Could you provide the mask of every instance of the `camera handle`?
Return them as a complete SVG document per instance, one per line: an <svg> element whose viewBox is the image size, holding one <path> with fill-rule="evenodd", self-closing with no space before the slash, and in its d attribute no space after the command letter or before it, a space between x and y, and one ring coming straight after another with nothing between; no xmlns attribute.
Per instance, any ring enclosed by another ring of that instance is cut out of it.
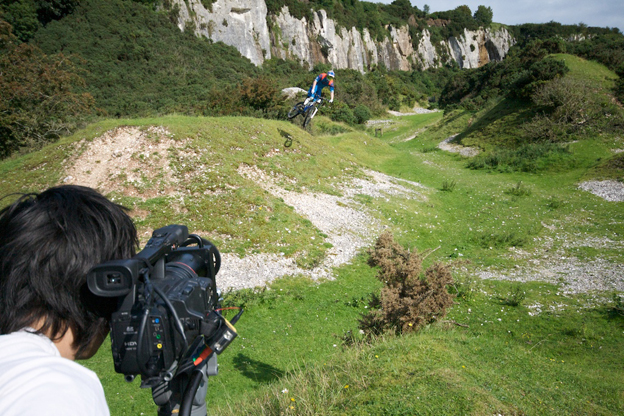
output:
<svg viewBox="0 0 624 416"><path fill-rule="evenodd" d="M207 410L206 397L208 386L208 377L218 375L217 354L212 354L208 359L205 365L201 366L201 369L195 370L201 372L201 377L197 387L188 385L192 383L193 378L183 383L176 382L176 380L165 382L152 388L152 394L154 402L158 405L158 416L172 416L175 409L178 411L182 410L186 415L180 412L179 416L207 416ZM180 409L180 401L184 401L184 396L188 387L196 388L195 392L189 392L193 397L190 412L186 409Z"/></svg>

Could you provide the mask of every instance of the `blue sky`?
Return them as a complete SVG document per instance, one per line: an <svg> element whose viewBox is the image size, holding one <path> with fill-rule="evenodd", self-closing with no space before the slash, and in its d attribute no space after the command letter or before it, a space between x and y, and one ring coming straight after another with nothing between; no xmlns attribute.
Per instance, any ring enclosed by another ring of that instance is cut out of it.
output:
<svg viewBox="0 0 624 416"><path fill-rule="evenodd" d="M412 4L423 10L423 5L428 4L431 12L452 10L461 5L467 5L474 13L480 4L493 9L493 21L500 23L512 25L526 23L546 23L550 21L554 21L564 24L577 24L582 22L590 26L618 28L624 33L624 0L517 0L513 1L507 0L411 0ZM389 4L393 0L363 0Z"/></svg>

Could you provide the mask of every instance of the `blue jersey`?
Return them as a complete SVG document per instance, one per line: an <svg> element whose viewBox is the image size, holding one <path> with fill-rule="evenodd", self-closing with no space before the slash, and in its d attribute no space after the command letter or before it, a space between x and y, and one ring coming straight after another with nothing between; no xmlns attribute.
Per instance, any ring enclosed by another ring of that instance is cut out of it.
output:
<svg viewBox="0 0 624 416"><path fill-rule="evenodd" d="M308 92L308 95L321 95L322 89L328 86L331 92L335 91L334 90L334 81L332 78L328 77L327 73L320 73L316 78L316 86L313 91L312 86Z"/></svg>

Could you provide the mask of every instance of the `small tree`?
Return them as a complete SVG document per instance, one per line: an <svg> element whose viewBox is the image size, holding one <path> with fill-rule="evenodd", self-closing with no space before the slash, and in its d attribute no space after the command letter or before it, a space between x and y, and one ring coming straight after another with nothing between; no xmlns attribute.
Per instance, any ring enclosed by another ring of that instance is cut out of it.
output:
<svg viewBox="0 0 624 416"><path fill-rule="evenodd" d="M452 278L449 268L439 263L435 264L427 269L423 278L422 273L422 261L427 256L406 250L396 242L390 232L384 232L378 239L374 248L369 253L370 257L368 263L372 267L379 267L378 278L384 285L379 296L373 295L369 305L371 309L367 314L362 315L359 321L360 328L368 335L377 335L387 331L393 331L397 334L415 331L445 315L448 307L452 305L454 296L448 293L447 286L452 283Z"/></svg>
<svg viewBox="0 0 624 416"><path fill-rule="evenodd" d="M484 27L489 27L493 20L493 12L491 7L487 7L480 4L474 14L474 18L478 24Z"/></svg>

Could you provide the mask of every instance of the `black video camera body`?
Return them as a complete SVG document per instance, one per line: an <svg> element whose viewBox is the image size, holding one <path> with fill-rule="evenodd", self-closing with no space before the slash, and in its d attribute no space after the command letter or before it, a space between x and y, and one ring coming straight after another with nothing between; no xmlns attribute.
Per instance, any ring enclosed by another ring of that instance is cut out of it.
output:
<svg viewBox="0 0 624 416"><path fill-rule="evenodd" d="M219 296L216 285L215 276L220 267L220 253L212 243L196 235L189 236L187 226L169 225L155 231L143 250L131 259L110 261L96 266L90 271L87 280L90 291L100 297L118 297L117 309L112 313L111 326L112 353L116 372L124 374L127 381L132 381L136 375L141 375L143 387L154 387L171 380L182 367L192 367L201 349L219 354L236 336L236 330L218 311Z"/></svg>

